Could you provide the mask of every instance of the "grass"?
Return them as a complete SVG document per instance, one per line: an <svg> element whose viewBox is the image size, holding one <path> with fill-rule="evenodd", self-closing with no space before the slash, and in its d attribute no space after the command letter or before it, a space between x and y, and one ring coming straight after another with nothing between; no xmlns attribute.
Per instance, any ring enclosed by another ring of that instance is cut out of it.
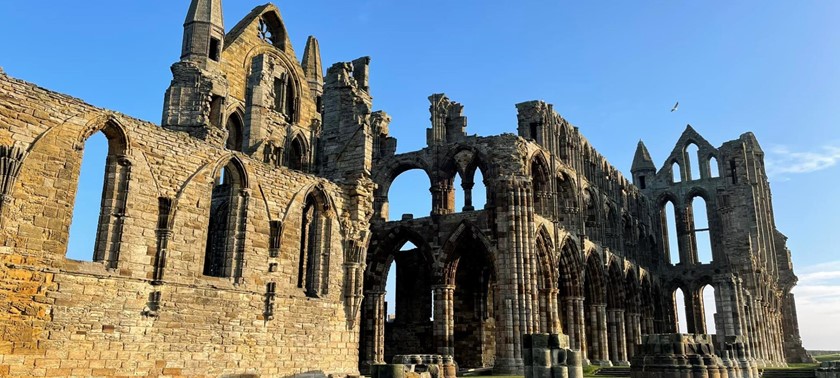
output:
<svg viewBox="0 0 840 378"><path fill-rule="evenodd" d="M815 359L820 362L839 360L840 360L840 354L831 354L827 355L824 355L816 356Z"/></svg>

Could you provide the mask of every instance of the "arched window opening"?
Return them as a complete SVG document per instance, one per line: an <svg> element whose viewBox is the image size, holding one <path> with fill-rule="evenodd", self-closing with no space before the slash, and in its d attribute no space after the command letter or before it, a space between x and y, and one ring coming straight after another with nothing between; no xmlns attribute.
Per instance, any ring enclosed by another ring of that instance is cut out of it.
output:
<svg viewBox="0 0 840 378"><path fill-rule="evenodd" d="M245 229L245 220L247 216L247 203L248 197L245 192L245 173L235 161L231 160L227 165L219 169L215 178L211 196L203 274L207 276L218 277L234 277L238 280L242 275L242 261L244 250L243 242Z"/></svg>
<svg viewBox="0 0 840 378"><path fill-rule="evenodd" d="M682 181L681 174L681 168L678 162L674 161L671 166L672 174L672 183L678 183Z"/></svg>
<svg viewBox="0 0 840 378"><path fill-rule="evenodd" d="M699 263L711 263L713 259L710 230L709 226L707 205L702 196L696 196L692 201L693 228L692 232L695 243L697 258Z"/></svg>
<svg viewBox="0 0 840 378"><path fill-rule="evenodd" d="M568 226L575 220L580 209L578 208L576 192L571 178L564 174L556 178L558 191L558 205L560 214L557 216L561 222L569 222Z"/></svg>
<svg viewBox="0 0 840 378"><path fill-rule="evenodd" d="M284 99L285 103L283 108L284 108L283 114L285 115L288 122L293 124L296 120L297 106L297 101L294 84L293 84L291 75L286 75L286 81Z"/></svg>
<svg viewBox="0 0 840 378"><path fill-rule="evenodd" d="M668 201L662 209L661 212L661 223L663 227L663 243L670 259L671 264L676 265L681 263L677 230L676 221L677 218L674 205L671 201Z"/></svg>
<svg viewBox="0 0 840 378"><path fill-rule="evenodd" d="M243 127L243 123L240 117L237 113L234 113L229 116L226 127L228 134L226 145L227 149L235 151L242 151L244 142Z"/></svg>
<svg viewBox="0 0 840 378"><path fill-rule="evenodd" d="M297 121L296 117L297 113L297 99L292 74L286 73L279 77L275 78L273 83L274 101L274 108L275 112L282 114L287 122L291 124Z"/></svg>
<svg viewBox="0 0 840 378"><path fill-rule="evenodd" d="M388 203L383 204L383 211L386 211L388 215L388 220L399 220L405 217L425 217L430 215L432 211L432 196L429 187L429 179L425 172L421 169L411 169L400 174L393 180L388 192Z"/></svg>
<svg viewBox="0 0 840 378"><path fill-rule="evenodd" d="M454 358L462 368L479 368L493 366L495 359L496 340L495 335L496 324L495 313L495 273L489 254L484 245L469 232L465 232L456 245L453 255L458 256L456 261L448 263L455 265L454 277L454 288L451 301L454 342Z"/></svg>
<svg viewBox="0 0 840 378"><path fill-rule="evenodd" d="M102 194L105 187L105 181L107 166L107 159L109 152L108 141L104 133L98 132L85 141L80 173L73 211L66 258L81 261L93 261L101 259L95 248L100 219L106 215L103 208L99 213L90 210L102 207L104 200Z"/></svg>
<svg viewBox="0 0 840 378"><path fill-rule="evenodd" d="M397 271L396 263L392 262L388 270L386 282L385 307L386 307L386 322L390 323L394 321L396 317L396 313Z"/></svg>
<svg viewBox="0 0 840 378"><path fill-rule="evenodd" d="M715 288L711 285L706 285L701 289L701 293L703 300L704 316L706 333L712 335L716 334L717 312L717 306Z"/></svg>
<svg viewBox="0 0 840 378"><path fill-rule="evenodd" d="M431 335L432 329L431 319L433 310L433 303L431 273L431 268L415 242L409 240L400 245L394 246L385 287L385 298L386 302L385 347L384 354L386 360L391 360L395 354L412 354L411 349L423 344L425 339Z"/></svg>
<svg viewBox="0 0 840 378"><path fill-rule="evenodd" d="M257 34L260 39L269 44L273 45L282 51L285 51L285 39L286 39L284 26L278 17L272 12L263 15L256 26L257 28Z"/></svg>
<svg viewBox="0 0 840 378"><path fill-rule="evenodd" d="M550 188L548 169L541 159L534 158L532 162L531 167L532 193L535 213L545 216L550 216L551 193Z"/></svg>
<svg viewBox="0 0 840 378"><path fill-rule="evenodd" d="M473 176L472 201L473 207L476 209L484 209L487 203L487 191L484 180L483 174L480 169L476 169Z"/></svg>
<svg viewBox="0 0 840 378"><path fill-rule="evenodd" d="M687 146L685 150L685 163L687 166L685 169L688 176L688 181L701 179L700 161L699 154L699 147L695 144L692 143Z"/></svg>
<svg viewBox="0 0 840 378"><path fill-rule="evenodd" d="M217 95L213 95L211 99L209 120L210 124L216 127L221 127L222 121L222 117L224 105L224 98Z"/></svg>
<svg viewBox="0 0 840 378"><path fill-rule="evenodd" d="M601 261L594 257L590 257L586 264L584 280L584 328L586 335L586 357L592 361L603 362L609 361L607 336L608 329L605 321L607 317L606 310L607 305L606 292L607 294L605 273Z"/></svg>
<svg viewBox="0 0 840 378"><path fill-rule="evenodd" d="M84 144L79 178L68 239L68 245L66 257L74 260L103 262L111 269L116 269L119 257L123 223L126 216L128 189L132 167L126 156L126 139L118 127L110 123L104 128L87 139ZM97 221L97 213L89 210L99 208Z"/></svg>
<svg viewBox="0 0 840 378"><path fill-rule="evenodd" d="M709 158L708 163L710 174L709 172L709 177L711 178L715 178L720 177L719 174L719 168L717 159L713 156Z"/></svg>
<svg viewBox="0 0 840 378"><path fill-rule="evenodd" d="M472 178L469 172L464 174L464 176L460 173L456 174L453 184L453 189L455 190L454 207L455 211L471 211L483 209L486 203L486 189L483 181L483 177L479 169L475 169L472 173Z"/></svg>
<svg viewBox="0 0 840 378"><path fill-rule="evenodd" d="M688 333L686 310L687 305L685 296L682 289L678 288L673 295L676 327L677 332L682 333Z"/></svg>
<svg viewBox="0 0 840 378"><path fill-rule="evenodd" d="M326 200L321 193L317 195L313 193L307 196L302 212L300 234L299 257L298 287L304 289L305 294L309 297L317 298L328 293L329 281L330 252L329 248L332 240L331 231L331 220L327 214Z"/></svg>
<svg viewBox="0 0 840 378"><path fill-rule="evenodd" d="M288 162L287 166L291 169L301 171L305 171L307 166L308 166L307 151L303 141L302 141L300 137L294 139L291 143L289 150Z"/></svg>
<svg viewBox="0 0 840 378"><path fill-rule="evenodd" d="M396 314L397 277L396 259L390 266L386 282L386 293L387 321L393 321ZM406 241L402 247L398 250L402 252L412 251L418 248L410 241Z"/></svg>

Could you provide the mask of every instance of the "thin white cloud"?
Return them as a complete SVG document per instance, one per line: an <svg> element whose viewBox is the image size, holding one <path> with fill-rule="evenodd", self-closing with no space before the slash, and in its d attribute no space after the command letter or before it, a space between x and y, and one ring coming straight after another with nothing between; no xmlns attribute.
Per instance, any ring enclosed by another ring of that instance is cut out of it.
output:
<svg viewBox="0 0 840 378"><path fill-rule="evenodd" d="M782 176L789 174L799 174L817 171L832 167L840 163L840 146L832 145L826 145L808 152L794 151L785 146L773 146L769 148L765 161L767 174L771 177Z"/></svg>
<svg viewBox="0 0 840 378"><path fill-rule="evenodd" d="M812 349L836 349L836 340L840 339L840 327L835 326L840 322L840 261L832 261L808 266L798 269L799 282L793 291L795 295L801 335L805 347Z"/></svg>

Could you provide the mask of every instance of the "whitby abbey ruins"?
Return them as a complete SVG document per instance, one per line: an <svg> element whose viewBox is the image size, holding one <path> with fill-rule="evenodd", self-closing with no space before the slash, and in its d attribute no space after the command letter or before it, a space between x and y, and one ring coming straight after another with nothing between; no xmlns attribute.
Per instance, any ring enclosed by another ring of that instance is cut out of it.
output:
<svg viewBox="0 0 840 378"><path fill-rule="evenodd" d="M296 55L277 6L260 5L226 33L220 0L192 0L184 26L183 49L164 99L161 125L133 119L0 73L0 225L0 377L52 376L261 377L380 375L383 365L422 357L447 366L446 378L455 369L492 368L493 373L546 377L577 376L572 367L660 364L664 361L706 361L709 377L757 377L757 369L810 360L801 343L792 288L797 283L785 237L776 227L761 146L750 132L715 147L689 126L666 159L657 165L640 141L628 179L601 156L577 129L542 100L515 104L519 117L509 120L512 133L486 137L467 135L463 106L442 94L431 95L427 146L418 151L396 154L396 139L389 135L390 116L374 108L369 86L369 57L323 67L318 41L310 36L302 55ZM86 140L99 132L109 140L95 248L86 262L66 258L69 232ZM416 188L432 192L432 213L389 217L389 188L400 173L420 168L429 179ZM397 303L385 304L386 280L395 263ZM711 240L712 257L704 261L697 252L699 238ZM678 335L677 308L684 306L689 335ZM703 289L714 289L714 303L703 303ZM463 190L464 208L455 208L455 190ZM483 209L473 206L472 196L487 196ZM487 193L471 191L479 174ZM396 310L393 321L386 318L388 305ZM684 304L675 301L677 289L685 294ZM715 308L713 319L704 316L709 305ZM708 216L703 225L695 220L701 212ZM551 369L552 364L563 364L563 374Z"/></svg>

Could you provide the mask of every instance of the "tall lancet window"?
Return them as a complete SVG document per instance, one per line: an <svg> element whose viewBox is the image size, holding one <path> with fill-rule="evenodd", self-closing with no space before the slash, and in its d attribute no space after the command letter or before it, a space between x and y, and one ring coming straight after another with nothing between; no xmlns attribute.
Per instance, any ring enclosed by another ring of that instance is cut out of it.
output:
<svg viewBox="0 0 840 378"><path fill-rule="evenodd" d="M246 179L244 170L239 161L234 159L220 169L215 178L211 196L203 274L207 276L241 278L243 260L245 227L247 215L248 199Z"/></svg>
<svg viewBox="0 0 840 378"><path fill-rule="evenodd" d="M319 297L328 293L329 279L329 247L331 239L331 221L325 195L320 192L315 192L308 195L303 208L301 222L298 287L303 288L306 295L310 297Z"/></svg>

